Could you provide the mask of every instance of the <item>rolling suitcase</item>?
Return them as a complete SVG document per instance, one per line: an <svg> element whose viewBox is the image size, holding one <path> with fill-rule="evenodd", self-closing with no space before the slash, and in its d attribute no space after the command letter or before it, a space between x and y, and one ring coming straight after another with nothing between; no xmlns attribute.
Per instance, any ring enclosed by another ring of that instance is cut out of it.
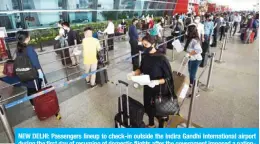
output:
<svg viewBox="0 0 260 144"><path fill-rule="evenodd" d="M249 43L253 43L254 42L255 32L251 32L249 40Z"/></svg>
<svg viewBox="0 0 260 144"><path fill-rule="evenodd" d="M174 41L173 37L174 39L174 36L168 36L167 38L166 36L167 45L167 49L171 49L172 51L173 47L172 42Z"/></svg>
<svg viewBox="0 0 260 144"><path fill-rule="evenodd" d="M106 82L107 84L108 80L107 69L105 69L101 71L96 73L96 84L100 84L98 85L103 86ZM98 69L104 68L105 67L104 64L98 64Z"/></svg>
<svg viewBox="0 0 260 144"><path fill-rule="evenodd" d="M143 106L141 103L130 97L129 98L128 91L128 83L119 80L120 88L120 95L121 95L118 99L118 111L120 111L116 114L114 119L115 123L115 128L145 128L145 124L143 121L144 111L145 111ZM125 85L126 87L126 94L123 94L122 96L122 85Z"/></svg>
<svg viewBox="0 0 260 144"><path fill-rule="evenodd" d="M96 84L100 84L98 85L103 86L106 82L107 84L108 80L107 69L105 69L101 71L96 73ZM106 60L105 60L107 55L106 52L107 52L106 49L104 49L102 50L97 53L98 65L97 69L100 69L105 67L105 64Z"/></svg>
<svg viewBox="0 0 260 144"><path fill-rule="evenodd" d="M56 91L54 89L47 93L43 93L42 95L35 98L33 100L35 111L36 114L39 120L44 120L50 117L55 115L58 118L56 119L61 119L61 116L59 114L60 108L59 110L59 105ZM50 86L46 87L45 81L44 83L43 81L44 88L38 91L38 86L37 88L36 80L34 80L35 85L36 87L37 93L42 92L43 92L48 89L52 88L54 87Z"/></svg>

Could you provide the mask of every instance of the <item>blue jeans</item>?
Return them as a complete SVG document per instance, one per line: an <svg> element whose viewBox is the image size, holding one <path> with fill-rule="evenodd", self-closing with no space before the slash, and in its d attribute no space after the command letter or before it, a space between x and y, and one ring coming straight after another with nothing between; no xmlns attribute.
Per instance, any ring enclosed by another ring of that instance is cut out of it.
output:
<svg viewBox="0 0 260 144"><path fill-rule="evenodd" d="M196 77L196 74L199 66L201 62L201 60L190 60L188 64L188 68L190 79L190 84L193 84Z"/></svg>

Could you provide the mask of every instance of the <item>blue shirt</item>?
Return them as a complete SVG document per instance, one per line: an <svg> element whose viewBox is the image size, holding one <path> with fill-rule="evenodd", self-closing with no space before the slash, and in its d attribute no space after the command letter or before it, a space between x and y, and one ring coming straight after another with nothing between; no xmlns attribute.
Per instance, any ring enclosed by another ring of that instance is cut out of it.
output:
<svg viewBox="0 0 260 144"><path fill-rule="evenodd" d="M39 61L38 56L33 47L32 46L28 46L25 50L27 51L25 51L31 62L34 68L35 67L38 71L38 69L42 69ZM29 81L22 84L28 88L35 88L35 86L34 81ZM22 55L22 53L17 52L17 56ZM40 79L36 79L37 83L39 80Z"/></svg>
<svg viewBox="0 0 260 144"><path fill-rule="evenodd" d="M137 40L138 42L138 33L136 27L137 26L131 25L129 28L129 34L130 40Z"/></svg>
<svg viewBox="0 0 260 144"><path fill-rule="evenodd" d="M211 21L205 21L204 24L204 35L210 36L213 35L214 25L215 24Z"/></svg>
<svg viewBox="0 0 260 144"><path fill-rule="evenodd" d="M98 33L96 31L94 34L93 32L93 37L97 39L98 39Z"/></svg>

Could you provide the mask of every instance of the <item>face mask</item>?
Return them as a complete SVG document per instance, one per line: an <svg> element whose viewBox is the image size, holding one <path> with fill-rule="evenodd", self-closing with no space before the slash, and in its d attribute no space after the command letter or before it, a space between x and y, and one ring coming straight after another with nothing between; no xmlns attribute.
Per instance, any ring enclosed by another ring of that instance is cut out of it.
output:
<svg viewBox="0 0 260 144"><path fill-rule="evenodd" d="M150 52L153 48L154 47L148 47L150 48L145 48L144 53L149 54Z"/></svg>
<svg viewBox="0 0 260 144"><path fill-rule="evenodd" d="M196 23L198 24L200 21L199 19L196 19L195 22Z"/></svg>

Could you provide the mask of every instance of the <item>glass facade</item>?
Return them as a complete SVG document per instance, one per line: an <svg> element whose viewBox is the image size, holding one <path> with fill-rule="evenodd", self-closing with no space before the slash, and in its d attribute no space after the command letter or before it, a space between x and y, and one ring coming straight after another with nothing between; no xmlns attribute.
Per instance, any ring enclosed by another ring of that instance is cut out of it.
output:
<svg viewBox="0 0 260 144"><path fill-rule="evenodd" d="M141 17L148 14L155 16L161 16L166 14L170 15L173 11L177 0L1 0L2 4L0 6L0 27L6 27L7 30L13 30L18 28L31 29L39 28L44 27L53 27L60 20L68 21L73 24L94 22L99 21L111 20L122 19L129 19L135 17Z"/></svg>

